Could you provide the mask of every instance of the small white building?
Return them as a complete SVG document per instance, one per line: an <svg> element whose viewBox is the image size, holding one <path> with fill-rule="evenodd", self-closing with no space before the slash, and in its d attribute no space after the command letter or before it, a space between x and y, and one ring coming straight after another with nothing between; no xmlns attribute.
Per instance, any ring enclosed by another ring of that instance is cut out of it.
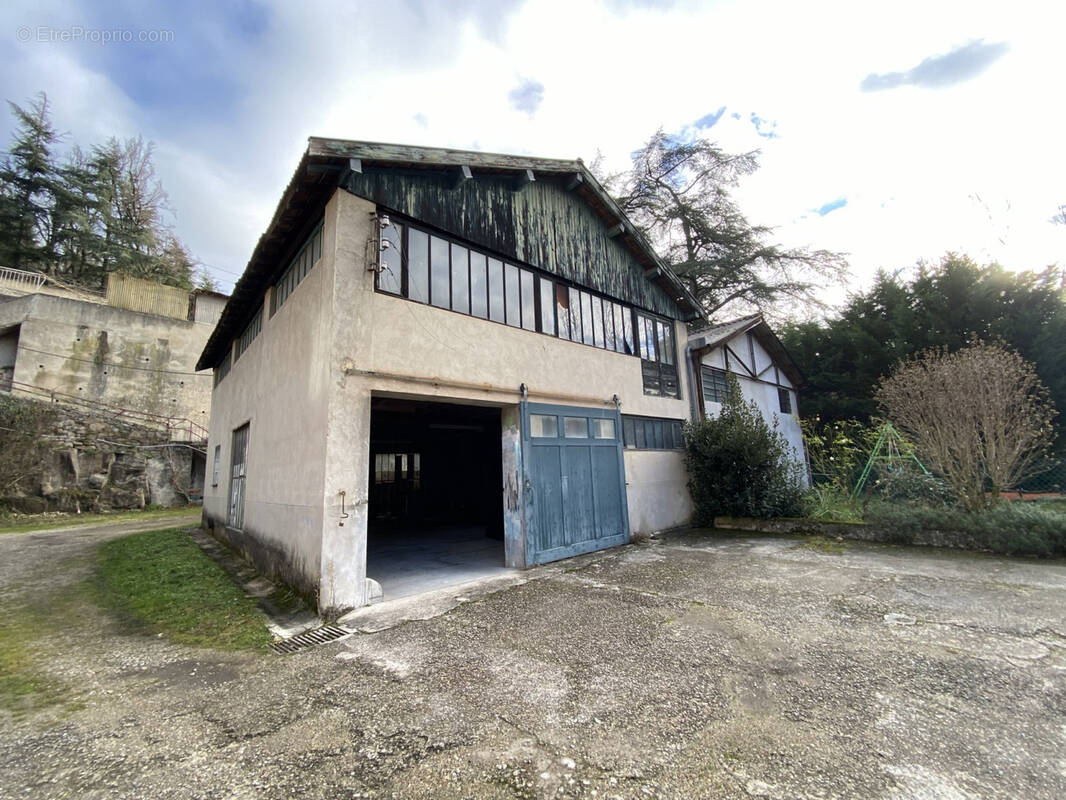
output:
<svg viewBox="0 0 1066 800"><path fill-rule="evenodd" d="M689 321L703 319L697 304L581 162L313 138L197 364L215 373L204 505L204 524L264 570L317 597L320 610L333 612L404 594L417 575L447 569L457 580L493 569L521 568L627 542L633 532L651 532L685 524L692 514L680 436L695 392L683 357Z"/></svg>
<svg viewBox="0 0 1066 800"><path fill-rule="evenodd" d="M802 387L803 376L776 335L760 314L754 314L698 330L689 336L689 345L697 388L696 395L700 418L713 417L719 412L728 388L728 374L736 375L744 401L753 401L769 424L775 424L787 441L803 476L807 477L806 457L798 408L798 390Z"/></svg>

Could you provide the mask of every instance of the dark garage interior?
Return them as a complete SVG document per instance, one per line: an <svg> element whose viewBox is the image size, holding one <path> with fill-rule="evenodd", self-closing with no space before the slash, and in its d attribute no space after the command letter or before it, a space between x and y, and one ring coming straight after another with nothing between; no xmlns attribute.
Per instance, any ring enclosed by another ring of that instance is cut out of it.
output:
<svg viewBox="0 0 1066 800"><path fill-rule="evenodd" d="M372 400L367 553L367 575L382 584L384 600L406 596L506 571L504 565L501 436L501 416L499 408L376 397Z"/></svg>

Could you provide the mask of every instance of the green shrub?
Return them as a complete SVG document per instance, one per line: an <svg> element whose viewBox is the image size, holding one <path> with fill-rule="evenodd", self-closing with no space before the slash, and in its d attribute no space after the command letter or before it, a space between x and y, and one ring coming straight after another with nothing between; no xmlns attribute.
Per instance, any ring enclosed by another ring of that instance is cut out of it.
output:
<svg viewBox="0 0 1066 800"><path fill-rule="evenodd" d="M721 515L758 517L797 516L803 512L802 490L797 467L789 457L789 446L778 428L769 426L754 403L745 403L741 398L739 386L734 376L730 376L729 391L719 416L685 426L685 449L690 491L695 505L697 524L711 525L715 516Z"/></svg>
<svg viewBox="0 0 1066 800"><path fill-rule="evenodd" d="M904 502L933 507L945 508L956 505L958 497L954 490L941 478L920 472L915 469L895 469L883 471L874 483L873 490L876 497L889 502Z"/></svg>
<svg viewBox="0 0 1066 800"><path fill-rule="evenodd" d="M975 547L1006 555L1066 556L1066 514L1032 503L1002 502L984 511L972 512L956 508L936 508L912 504L871 502L866 510L866 521L885 527L892 532L891 542L903 544L913 543L918 533L924 530L934 530L963 533L971 536Z"/></svg>

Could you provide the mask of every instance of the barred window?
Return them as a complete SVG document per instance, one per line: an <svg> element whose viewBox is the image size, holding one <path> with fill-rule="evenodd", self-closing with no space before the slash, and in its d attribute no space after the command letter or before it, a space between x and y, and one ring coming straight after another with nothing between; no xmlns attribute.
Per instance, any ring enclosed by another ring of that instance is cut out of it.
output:
<svg viewBox="0 0 1066 800"><path fill-rule="evenodd" d="M727 372L721 369L707 366L702 366L701 371L703 390L703 397L705 402L723 403L728 395L729 387Z"/></svg>
<svg viewBox="0 0 1066 800"><path fill-rule="evenodd" d="M322 223L320 222L295 255L289 265L275 284L271 302L270 315L274 315L288 299L297 286L321 257L322 243Z"/></svg>
<svg viewBox="0 0 1066 800"><path fill-rule="evenodd" d="M642 450L663 449L683 449L683 422L677 419L655 418L630 415L622 415L623 439L625 448Z"/></svg>
<svg viewBox="0 0 1066 800"><path fill-rule="evenodd" d="M242 333L238 341L236 356L239 359L242 354L248 349L251 343L259 334L262 328L262 307L261 305Z"/></svg>

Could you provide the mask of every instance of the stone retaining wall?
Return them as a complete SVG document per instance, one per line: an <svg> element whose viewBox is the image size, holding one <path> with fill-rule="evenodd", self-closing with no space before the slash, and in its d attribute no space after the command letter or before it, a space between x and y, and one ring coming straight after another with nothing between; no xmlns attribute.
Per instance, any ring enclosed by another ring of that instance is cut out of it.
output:
<svg viewBox="0 0 1066 800"><path fill-rule="evenodd" d="M192 485L193 459L204 457L186 445L169 442L163 432L117 419L100 418L66 406L13 395L4 395L3 402L27 411L26 419L36 420L31 429L1 431L0 459L20 458L18 470L3 469L5 480L0 489L0 505L22 513L40 513L46 511L97 511L142 508L149 504L167 507L187 505L196 488Z"/></svg>

